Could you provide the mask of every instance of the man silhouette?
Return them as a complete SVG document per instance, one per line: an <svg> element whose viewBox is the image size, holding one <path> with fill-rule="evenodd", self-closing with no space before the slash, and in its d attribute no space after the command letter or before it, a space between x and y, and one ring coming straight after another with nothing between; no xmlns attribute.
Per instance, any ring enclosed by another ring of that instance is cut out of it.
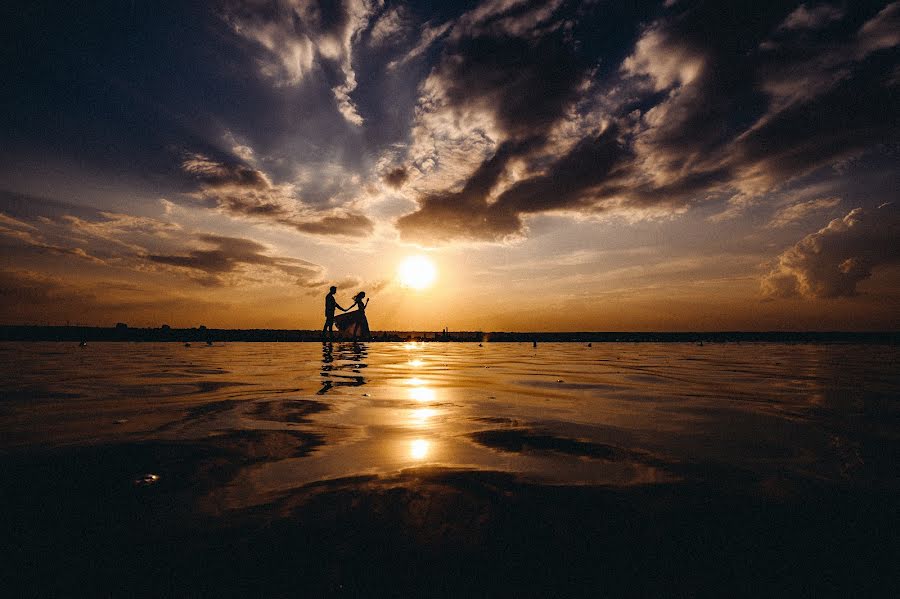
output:
<svg viewBox="0 0 900 599"><path fill-rule="evenodd" d="M346 309L338 305L334 297L337 290L336 286L331 286L329 292L325 298L325 323L323 329L323 339L326 335L326 331L329 338L333 338L333 328L335 312L335 308L338 308L346 312Z"/></svg>

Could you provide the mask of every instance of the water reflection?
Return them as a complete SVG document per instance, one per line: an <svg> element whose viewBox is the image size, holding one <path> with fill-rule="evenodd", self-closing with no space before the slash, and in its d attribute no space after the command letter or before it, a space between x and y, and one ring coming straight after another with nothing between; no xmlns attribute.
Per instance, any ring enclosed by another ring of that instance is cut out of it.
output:
<svg viewBox="0 0 900 599"><path fill-rule="evenodd" d="M322 386L316 393L323 396L333 388L343 386L357 387L366 384L366 380L359 370L367 367L366 360L368 353L367 344L355 342L351 343L344 343L322 342L322 364L321 368Z"/></svg>
<svg viewBox="0 0 900 599"><path fill-rule="evenodd" d="M429 420L437 414L436 410L429 408L420 408L411 410L411 422L415 425L422 427L425 427L429 425Z"/></svg>
<svg viewBox="0 0 900 599"><path fill-rule="evenodd" d="M15 345L0 364L6 383L3 423L6 444L76 444L85 440L128 440L139 434L149 440L212 443L249 457L226 484L222 505L246 505L269 500L272 494L314 482L364 474L386 475L423 464L511 472L554 483L639 484L673 478L704 471L707 465L756 473L762 479L786 472L842 481L881 477L884 461L863 460L867 440L860 427L845 422L871 421L871 435L894 434L892 419L898 381L896 347L792 346L771 345L756 347L635 344L602 346L589 351L575 344L548 345L536 356L529 345L495 344L488 355L471 344L381 344L326 342L319 344L231 344L214 352L187 351L180 345L92 346L91 351L61 351L58 345ZM172 475L150 463L143 472L160 472L164 482ZM155 410L128 398L152 397Z"/></svg>
<svg viewBox="0 0 900 599"><path fill-rule="evenodd" d="M415 387L409 390L410 398L417 402L426 403L435 401L436 395L434 390L423 386L421 387Z"/></svg>
<svg viewBox="0 0 900 599"><path fill-rule="evenodd" d="M415 460L423 460L428 456L430 448L430 442L424 439L414 439L410 444L410 456Z"/></svg>

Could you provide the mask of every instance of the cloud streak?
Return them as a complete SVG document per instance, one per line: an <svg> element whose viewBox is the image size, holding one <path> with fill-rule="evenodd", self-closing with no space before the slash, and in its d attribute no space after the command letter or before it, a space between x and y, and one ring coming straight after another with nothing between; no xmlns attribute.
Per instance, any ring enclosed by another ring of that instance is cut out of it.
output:
<svg viewBox="0 0 900 599"><path fill-rule="evenodd" d="M294 284L306 287L321 286L321 277L323 270L320 266L304 260L270 255L267 247L254 241L247 239L205 234L198 236L197 241L203 246L182 254L167 255L149 254L145 258L151 262L201 273L200 281L207 285L222 285L228 282L227 274L256 269L260 269L286 276L293 280Z"/></svg>

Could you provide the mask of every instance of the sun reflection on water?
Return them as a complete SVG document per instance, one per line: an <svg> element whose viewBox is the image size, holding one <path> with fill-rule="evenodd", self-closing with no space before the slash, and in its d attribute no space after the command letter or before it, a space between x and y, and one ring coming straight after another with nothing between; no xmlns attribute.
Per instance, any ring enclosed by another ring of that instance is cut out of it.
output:
<svg viewBox="0 0 900 599"><path fill-rule="evenodd" d="M411 411L411 420L416 424L424 426L428 424L428 420L437 414L436 410L429 408L420 408Z"/></svg>
<svg viewBox="0 0 900 599"><path fill-rule="evenodd" d="M410 454L413 459L417 460L421 460L426 458L429 452L430 447L430 443L423 439L414 439L410 445Z"/></svg>
<svg viewBox="0 0 900 599"><path fill-rule="evenodd" d="M409 390L410 398L415 401L425 403L434 401L436 397L435 391L427 387L414 387Z"/></svg>

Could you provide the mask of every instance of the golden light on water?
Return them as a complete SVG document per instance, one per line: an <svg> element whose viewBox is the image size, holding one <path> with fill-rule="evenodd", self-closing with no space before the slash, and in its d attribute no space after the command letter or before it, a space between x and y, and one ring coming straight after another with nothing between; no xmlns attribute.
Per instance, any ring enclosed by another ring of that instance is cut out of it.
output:
<svg viewBox="0 0 900 599"><path fill-rule="evenodd" d="M414 423L418 425L426 425L428 422L428 420L438 413L436 410L429 408L421 408L413 410L411 414L411 418Z"/></svg>
<svg viewBox="0 0 900 599"><path fill-rule="evenodd" d="M400 283L405 287L416 289L424 289L431 286L437 278L437 271L433 262L429 259L423 256L410 256L403 260L398 267L398 275Z"/></svg>
<svg viewBox="0 0 900 599"><path fill-rule="evenodd" d="M410 449L410 454L413 459L421 460L427 457L430 447L430 443L423 439L416 439L411 442Z"/></svg>
<svg viewBox="0 0 900 599"><path fill-rule="evenodd" d="M435 391L432 389L423 386L421 387L415 387L409 390L410 398L416 401L425 403L434 401L436 397Z"/></svg>

